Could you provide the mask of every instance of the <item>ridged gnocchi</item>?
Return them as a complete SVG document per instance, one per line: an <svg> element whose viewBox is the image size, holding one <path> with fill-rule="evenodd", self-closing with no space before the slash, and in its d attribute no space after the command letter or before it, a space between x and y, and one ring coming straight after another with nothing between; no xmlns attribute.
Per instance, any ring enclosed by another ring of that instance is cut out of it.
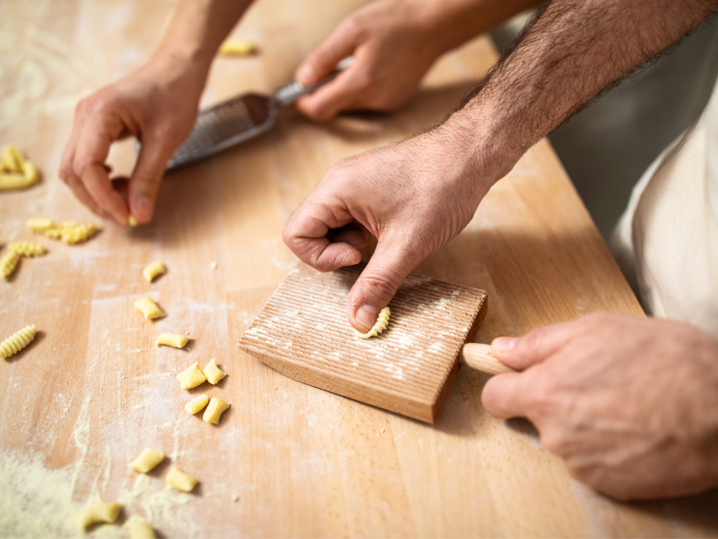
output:
<svg viewBox="0 0 718 539"><path fill-rule="evenodd" d="M44 235L49 238L62 241L70 245L81 243L88 240L100 231L100 227L92 223L79 223L72 221L66 221L55 224L51 219L38 217L39 218L31 218L26 221L26 226L35 233Z"/></svg>
<svg viewBox="0 0 718 539"><path fill-rule="evenodd" d="M19 262L20 258L13 250L8 250L0 259L0 275L6 279L12 275L17 267Z"/></svg>
<svg viewBox="0 0 718 539"><path fill-rule="evenodd" d="M376 336L382 333L387 327L389 322L390 314L390 309L388 306L383 308L380 312L374 325L369 332L363 334L356 330L355 329L356 336L363 339L367 339L371 337Z"/></svg>
<svg viewBox="0 0 718 539"><path fill-rule="evenodd" d="M6 359L17 353L29 345L34 339L37 331L35 325L29 325L14 334L0 343L0 357Z"/></svg>
<svg viewBox="0 0 718 539"><path fill-rule="evenodd" d="M8 248L13 251L19 256L32 257L37 256L41 256L47 253L46 249L43 245L33 242L16 242L8 244Z"/></svg>
<svg viewBox="0 0 718 539"><path fill-rule="evenodd" d="M3 148L0 158L0 190L20 189L34 185L39 180L39 175L36 166L30 161L25 159L20 150L16 147L12 145L6 145Z"/></svg>

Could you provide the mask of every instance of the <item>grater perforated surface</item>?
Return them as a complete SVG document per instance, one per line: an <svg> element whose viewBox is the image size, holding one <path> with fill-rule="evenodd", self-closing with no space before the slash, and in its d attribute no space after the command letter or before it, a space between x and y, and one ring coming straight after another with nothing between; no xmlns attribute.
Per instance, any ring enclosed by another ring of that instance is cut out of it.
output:
<svg viewBox="0 0 718 539"><path fill-rule="evenodd" d="M485 291L411 274L404 282L390 304L391 318L387 329L377 337L366 340L358 339L346 319L346 301L349 292L364 266L360 265L326 273L320 273L306 266L292 271L280 285L238 343L240 348L293 379L382 408L432 423L441 407L458 369L457 356L463 344L475 334L482 317L478 317L486 299Z"/></svg>

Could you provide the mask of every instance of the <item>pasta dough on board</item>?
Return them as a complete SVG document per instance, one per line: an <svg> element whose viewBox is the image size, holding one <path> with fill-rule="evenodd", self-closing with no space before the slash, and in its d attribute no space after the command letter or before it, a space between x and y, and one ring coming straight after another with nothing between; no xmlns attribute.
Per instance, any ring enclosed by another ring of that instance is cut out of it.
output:
<svg viewBox="0 0 718 539"><path fill-rule="evenodd" d="M198 386L205 382L207 379L200 369L197 361L195 363L180 373L175 377L179 380L181 389L190 389Z"/></svg>
<svg viewBox="0 0 718 539"><path fill-rule="evenodd" d="M214 397L210 400L208 407L203 415L203 421L211 423L217 425L223 412L229 408L230 404L218 398Z"/></svg>
<svg viewBox="0 0 718 539"><path fill-rule="evenodd" d="M6 279L12 275L16 269L18 265L20 258L13 250L9 250L0 259L0 275Z"/></svg>
<svg viewBox="0 0 718 539"><path fill-rule="evenodd" d="M0 344L0 357L6 359L17 353L29 345L34 340L36 333L36 325L29 325L14 334L2 342Z"/></svg>
<svg viewBox="0 0 718 539"><path fill-rule="evenodd" d="M134 517L128 523L130 539L156 539L156 535L150 524L146 520Z"/></svg>
<svg viewBox="0 0 718 539"><path fill-rule="evenodd" d="M82 511L80 517L80 522L83 528L86 529L93 524L98 523L111 523L116 520L122 507L122 505L118 503L96 503L86 506Z"/></svg>
<svg viewBox="0 0 718 539"><path fill-rule="evenodd" d="M166 316L166 315L155 302L151 298L147 297L143 297L135 301L134 305L144 316L148 320L150 320Z"/></svg>
<svg viewBox="0 0 718 539"><path fill-rule="evenodd" d="M182 348L188 343L189 337L185 335L174 334L168 333L161 333L156 342L157 346L164 345L169 346L177 348Z"/></svg>
<svg viewBox="0 0 718 539"><path fill-rule="evenodd" d="M143 268L143 274L145 278L148 282L152 282L156 277L166 273L166 269L164 265L161 261L155 261Z"/></svg>
<svg viewBox="0 0 718 539"><path fill-rule="evenodd" d="M250 41L242 39L229 38L224 41L219 48L218 53L221 56L245 56L252 55L256 50L256 46Z"/></svg>
<svg viewBox="0 0 718 539"><path fill-rule="evenodd" d="M150 448L146 448L136 459L128 465L140 473L147 473L153 469L164 460L164 455L162 451Z"/></svg>
<svg viewBox="0 0 718 539"><path fill-rule="evenodd" d="M187 403L184 408L186 412L192 415L196 414L200 411L206 406L209 401L208 395L200 395Z"/></svg>
<svg viewBox="0 0 718 539"><path fill-rule="evenodd" d="M219 369L215 362L213 358L205 367L202 372L210 383L213 385L215 385L220 381L226 377L226 373Z"/></svg>
<svg viewBox="0 0 718 539"><path fill-rule="evenodd" d="M175 467L170 470L166 478L166 482L173 487L184 492L191 492L197 483L197 480L181 471Z"/></svg>
<svg viewBox="0 0 718 539"><path fill-rule="evenodd" d="M8 244L8 248L13 251L19 256L31 257L44 255L47 251L43 245L33 242L16 242Z"/></svg>
<svg viewBox="0 0 718 539"><path fill-rule="evenodd" d="M383 330L385 330L388 324L390 316L390 310L388 306L383 308L380 312L374 325L369 332L363 334L355 330L356 336L363 339L367 339L374 336L381 334Z"/></svg>

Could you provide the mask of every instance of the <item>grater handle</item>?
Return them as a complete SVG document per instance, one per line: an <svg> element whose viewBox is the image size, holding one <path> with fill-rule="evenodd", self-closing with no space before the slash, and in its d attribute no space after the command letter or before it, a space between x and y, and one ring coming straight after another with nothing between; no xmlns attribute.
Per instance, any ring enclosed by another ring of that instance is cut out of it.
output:
<svg viewBox="0 0 718 539"><path fill-rule="evenodd" d="M274 101L280 106L284 106L292 104L301 96L311 93L321 86L331 81L340 73L352 65L353 61L353 57L349 56L340 61L332 73L326 77L313 84L306 86L296 80L280 87L274 92Z"/></svg>

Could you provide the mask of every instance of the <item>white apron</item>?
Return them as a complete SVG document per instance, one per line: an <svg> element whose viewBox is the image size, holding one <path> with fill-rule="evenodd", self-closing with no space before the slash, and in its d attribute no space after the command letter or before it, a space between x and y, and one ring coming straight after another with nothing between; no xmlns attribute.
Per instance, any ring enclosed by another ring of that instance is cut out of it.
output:
<svg viewBox="0 0 718 539"><path fill-rule="evenodd" d="M657 158L634 188L628 207L617 225L610 242L612 250L629 282L639 294L646 311L653 316L684 321L704 330L718 339L718 83L710 100L699 120Z"/></svg>

